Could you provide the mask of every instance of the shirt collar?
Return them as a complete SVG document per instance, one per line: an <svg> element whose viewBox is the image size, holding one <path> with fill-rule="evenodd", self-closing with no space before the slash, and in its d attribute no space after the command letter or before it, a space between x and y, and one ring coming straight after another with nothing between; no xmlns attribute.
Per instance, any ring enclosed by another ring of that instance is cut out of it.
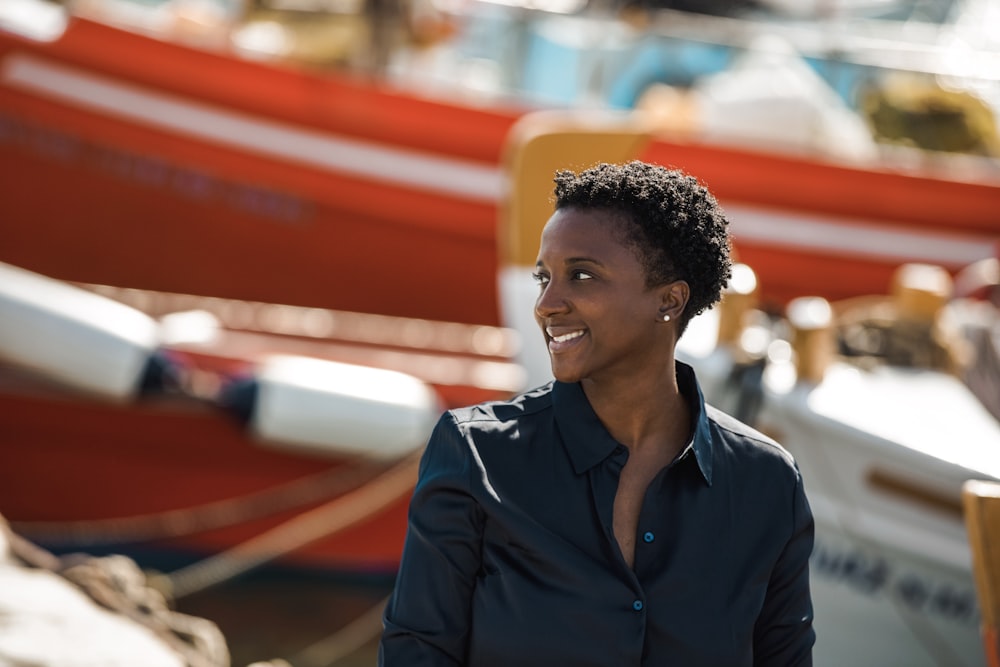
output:
<svg viewBox="0 0 1000 667"><path fill-rule="evenodd" d="M570 384L553 381L552 398L555 419L576 474L581 474L610 456L620 444L607 431L595 413L579 383ZM676 373L680 391L687 398L692 412L693 436L683 451L682 456L686 455L688 450L692 450L701 474L710 486L712 479L712 451L710 430L702 394L693 370L688 364L676 361Z"/></svg>

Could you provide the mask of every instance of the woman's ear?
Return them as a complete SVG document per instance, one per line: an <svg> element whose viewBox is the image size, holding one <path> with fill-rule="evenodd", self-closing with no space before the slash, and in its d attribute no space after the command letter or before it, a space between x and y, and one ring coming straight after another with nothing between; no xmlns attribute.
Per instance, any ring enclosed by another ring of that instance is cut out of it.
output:
<svg viewBox="0 0 1000 667"><path fill-rule="evenodd" d="M688 283L682 280L678 280L666 284L660 287L660 298L659 317L665 321L675 321L679 319L683 313L690 296L690 289Z"/></svg>

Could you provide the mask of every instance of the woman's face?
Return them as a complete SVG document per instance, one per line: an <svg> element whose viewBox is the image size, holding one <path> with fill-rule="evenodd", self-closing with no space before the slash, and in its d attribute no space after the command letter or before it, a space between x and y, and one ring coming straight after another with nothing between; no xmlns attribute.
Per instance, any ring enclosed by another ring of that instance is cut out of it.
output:
<svg viewBox="0 0 1000 667"><path fill-rule="evenodd" d="M568 208L556 211L543 229L536 273L540 288L535 307L535 315L547 343L554 377L562 382L575 382L585 379L618 378L649 370L649 364L663 364L663 338L656 329L663 326L664 288L647 288L644 273L637 252L620 241L618 231L624 222L612 212Z"/></svg>

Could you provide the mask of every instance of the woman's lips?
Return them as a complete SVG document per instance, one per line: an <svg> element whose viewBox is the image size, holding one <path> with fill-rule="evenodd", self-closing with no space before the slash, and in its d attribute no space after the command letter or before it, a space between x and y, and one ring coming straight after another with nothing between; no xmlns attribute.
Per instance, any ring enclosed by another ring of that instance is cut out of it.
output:
<svg viewBox="0 0 1000 667"><path fill-rule="evenodd" d="M548 347L551 352L555 353L563 351L577 344L585 334L585 330L581 329L557 333L551 330L547 330L549 337Z"/></svg>

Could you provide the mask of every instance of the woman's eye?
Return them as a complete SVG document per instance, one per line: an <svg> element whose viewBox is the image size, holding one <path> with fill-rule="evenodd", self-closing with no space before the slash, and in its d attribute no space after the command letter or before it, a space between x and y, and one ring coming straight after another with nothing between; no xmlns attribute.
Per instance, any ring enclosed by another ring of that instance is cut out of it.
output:
<svg viewBox="0 0 1000 667"><path fill-rule="evenodd" d="M549 281L548 275L540 273L533 273L532 277L538 285L542 286L546 285Z"/></svg>
<svg viewBox="0 0 1000 667"><path fill-rule="evenodd" d="M592 279L592 275L584 271L576 271L572 273L572 278L575 280L587 280Z"/></svg>

